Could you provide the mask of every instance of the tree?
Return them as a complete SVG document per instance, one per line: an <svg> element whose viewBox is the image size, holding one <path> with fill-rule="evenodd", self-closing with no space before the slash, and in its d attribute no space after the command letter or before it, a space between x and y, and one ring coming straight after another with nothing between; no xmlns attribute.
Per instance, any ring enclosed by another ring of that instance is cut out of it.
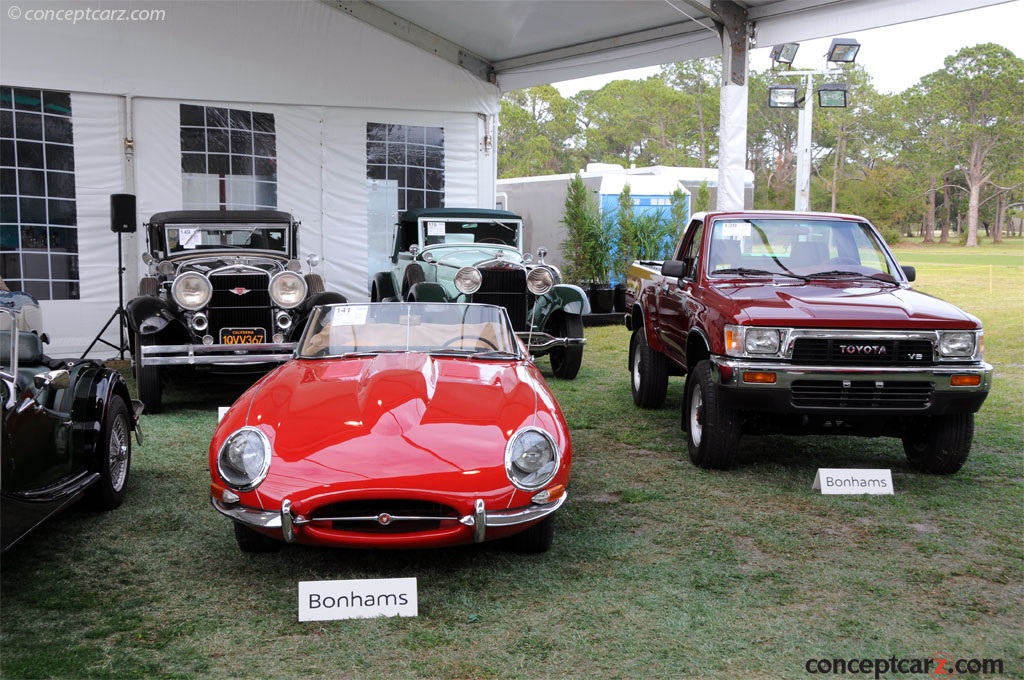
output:
<svg viewBox="0 0 1024 680"><path fill-rule="evenodd" d="M946 59L944 68L922 78L921 85L926 105L935 111L941 122L929 130L932 143L940 146L950 164L962 177L968 194L966 246L978 245L979 213L982 201L982 192L992 182L993 174L997 171L1000 157L1009 154L1017 158L1019 165L1024 115L1021 104L1024 99L1024 62L1006 48L990 43L963 49Z"/></svg>
<svg viewBox="0 0 1024 680"><path fill-rule="evenodd" d="M607 245L603 230L599 206L590 191L586 186L578 171L570 180L567 189L562 222L566 229L566 238L561 245L564 265L563 273L567 281L587 284L605 281L607 276Z"/></svg>
<svg viewBox="0 0 1024 680"><path fill-rule="evenodd" d="M502 97L498 147L498 174L501 178L563 173L578 167L580 157L572 142L576 134L576 108L574 102L561 96L557 89L550 85L508 92Z"/></svg>

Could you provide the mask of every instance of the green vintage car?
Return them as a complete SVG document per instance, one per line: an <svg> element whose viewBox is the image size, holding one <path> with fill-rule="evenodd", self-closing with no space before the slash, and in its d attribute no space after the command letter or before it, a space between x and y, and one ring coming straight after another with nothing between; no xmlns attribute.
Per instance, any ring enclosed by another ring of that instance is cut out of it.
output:
<svg viewBox="0 0 1024 680"><path fill-rule="evenodd" d="M498 305L505 308L519 337L534 356L549 355L554 376L563 379L574 379L580 369L585 341L583 315L590 312L587 296L579 286L561 283L559 269L544 262L545 249L539 249L537 260L523 250L523 220L519 215L503 210L467 208L433 208L412 210L402 214L396 227L391 270L375 274L371 287L371 301L442 302L474 302Z"/></svg>

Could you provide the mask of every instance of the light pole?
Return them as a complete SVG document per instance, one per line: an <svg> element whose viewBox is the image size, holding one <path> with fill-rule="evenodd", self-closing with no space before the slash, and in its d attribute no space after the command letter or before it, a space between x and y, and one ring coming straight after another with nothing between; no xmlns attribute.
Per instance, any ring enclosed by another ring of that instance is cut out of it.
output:
<svg viewBox="0 0 1024 680"><path fill-rule="evenodd" d="M794 210L807 211L810 207L810 179L813 111L815 97L814 76L826 76L841 73L842 69L830 69L776 72L776 76L801 77L805 95L797 100L797 86L773 85L769 87L769 108L799 108L798 123L796 177ZM827 62L842 63L853 63L859 50L859 44L856 40L845 38L835 38L825 56ZM846 85L842 83L826 83L817 92L820 107L829 108L847 107ZM799 46L795 43L788 43L772 48L771 56L774 63L791 64Z"/></svg>

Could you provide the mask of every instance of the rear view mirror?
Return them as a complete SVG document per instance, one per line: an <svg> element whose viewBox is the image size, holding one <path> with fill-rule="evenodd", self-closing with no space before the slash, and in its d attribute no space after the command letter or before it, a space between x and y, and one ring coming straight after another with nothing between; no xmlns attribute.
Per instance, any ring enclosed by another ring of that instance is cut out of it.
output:
<svg viewBox="0 0 1024 680"><path fill-rule="evenodd" d="M667 260L662 264L661 273L664 277L679 278L683 276L686 269L685 263L680 260Z"/></svg>
<svg viewBox="0 0 1024 680"><path fill-rule="evenodd" d="M901 266L902 271L909 282L912 282L916 280L916 268L913 266Z"/></svg>

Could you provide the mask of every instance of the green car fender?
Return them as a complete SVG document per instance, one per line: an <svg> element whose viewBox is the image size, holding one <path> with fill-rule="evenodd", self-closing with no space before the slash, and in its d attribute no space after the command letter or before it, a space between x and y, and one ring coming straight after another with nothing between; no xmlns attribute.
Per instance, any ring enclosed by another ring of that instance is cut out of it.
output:
<svg viewBox="0 0 1024 680"><path fill-rule="evenodd" d="M412 286L409 292L407 301L426 302L450 302L442 285L432 282L421 282Z"/></svg>
<svg viewBox="0 0 1024 680"><path fill-rule="evenodd" d="M591 310L587 295L580 287L572 284L556 284L546 294L538 297L531 312L535 328L545 329L552 314L559 311L563 311L568 314L577 315L589 314Z"/></svg>

